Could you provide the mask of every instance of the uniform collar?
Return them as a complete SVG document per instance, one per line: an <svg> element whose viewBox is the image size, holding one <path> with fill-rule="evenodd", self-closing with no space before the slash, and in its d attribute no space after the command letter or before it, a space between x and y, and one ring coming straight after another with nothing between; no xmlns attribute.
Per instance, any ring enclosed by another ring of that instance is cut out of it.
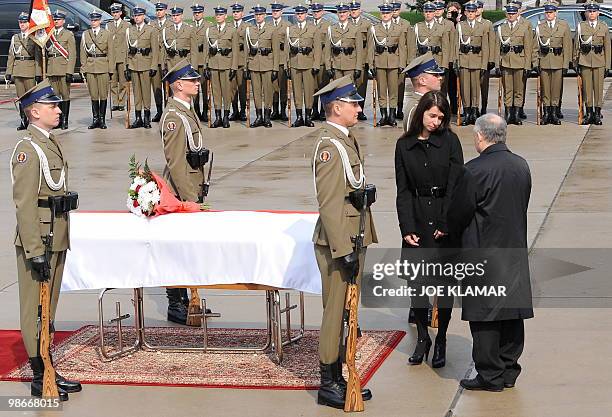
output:
<svg viewBox="0 0 612 417"><path fill-rule="evenodd" d="M35 131L39 132L47 139L51 138L50 137L50 132L46 131L43 129L31 123L30 124Z"/></svg>
<svg viewBox="0 0 612 417"><path fill-rule="evenodd" d="M139 25L136 25L137 29L141 31L145 25L144 20L143 23Z"/></svg>
<svg viewBox="0 0 612 417"><path fill-rule="evenodd" d="M340 125L333 122L327 121L326 123L330 125L335 128L341 132L348 138L350 133L348 128L345 127Z"/></svg>
<svg viewBox="0 0 612 417"><path fill-rule="evenodd" d="M190 103L184 101L175 97L174 96L174 100L178 103L182 105L186 110L190 110L191 108L191 107Z"/></svg>

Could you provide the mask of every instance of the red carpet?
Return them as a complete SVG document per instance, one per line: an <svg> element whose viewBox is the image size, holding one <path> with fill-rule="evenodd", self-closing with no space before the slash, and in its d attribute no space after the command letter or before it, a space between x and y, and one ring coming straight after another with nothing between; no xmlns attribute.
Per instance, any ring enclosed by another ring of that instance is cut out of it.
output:
<svg viewBox="0 0 612 417"><path fill-rule="evenodd" d="M99 351L99 338L97 326L86 326L74 332L63 332L58 335L54 350L54 361L57 368L65 377L92 384L145 385L152 386L178 386L262 389L317 389L319 383L318 350L318 330L307 330L300 342L284 347L284 359L280 365L275 364L269 354L167 353L141 351L111 362L101 362ZM357 369L363 385L368 381L405 335L403 331L372 330L363 332L363 336L358 340ZM31 373L18 331L0 331L1 361L0 380L11 381L26 381L31 379ZM160 327L147 329L148 343L187 346L201 345L201 329L182 327ZM231 346L258 345L265 339L266 331L258 329L209 329L209 343L213 346ZM129 344L135 337L134 329L128 328L124 343ZM117 339L113 328L109 328L107 335L110 345Z"/></svg>

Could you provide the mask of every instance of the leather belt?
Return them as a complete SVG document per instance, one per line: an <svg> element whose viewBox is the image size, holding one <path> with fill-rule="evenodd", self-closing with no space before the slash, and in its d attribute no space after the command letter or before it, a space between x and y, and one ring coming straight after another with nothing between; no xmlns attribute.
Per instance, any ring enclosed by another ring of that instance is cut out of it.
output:
<svg viewBox="0 0 612 417"><path fill-rule="evenodd" d="M418 187L413 190L413 194L417 197L423 197L442 198L446 195L446 191L445 187L431 186L433 187Z"/></svg>
<svg viewBox="0 0 612 417"><path fill-rule="evenodd" d="M88 54L88 57L98 58L107 57L107 54Z"/></svg>
<svg viewBox="0 0 612 417"><path fill-rule="evenodd" d="M34 57L24 57L18 56L20 57L15 57L16 60L23 61L33 61L34 59Z"/></svg>

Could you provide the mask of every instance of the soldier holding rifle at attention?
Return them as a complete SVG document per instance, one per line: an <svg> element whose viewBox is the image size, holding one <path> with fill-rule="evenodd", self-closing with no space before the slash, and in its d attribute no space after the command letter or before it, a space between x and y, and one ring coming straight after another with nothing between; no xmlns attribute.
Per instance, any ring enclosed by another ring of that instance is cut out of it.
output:
<svg viewBox="0 0 612 417"><path fill-rule="evenodd" d="M40 351L40 339L37 320L39 316L41 282L47 282L49 287L49 335L51 340L55 331L53 324L57 307L66 255L69 244L69 211L78 207L78 197L77 193L67 193L67 166L62 149L56 137L50 132L59 122L61 111L58 105L61 101L52 88L49 81L45 80L26 92L18 99L30 123L27 130L17 143L12 153L10 163L14 202L16 207L17 227L14 243L16 250L19 291L21 333L32 370L31 395L41 398L43 390L43 376L45 368L42 357L50 353ZM56 372L55 379L60 401L68 401L68 393L81 392L81 384L64 378Z"/></svg>
<svg viewBox="0 0 612 417"><path fill-rule="evenodd" d="M359 93L364 99L367 95L368 71L369 71L368 54L370 38L370 28L372 27L372 23L362 16L361 2L354 0L350 4L350 14L351 16L350 20L354 25L358 27L363 39L363 47L362 52L363 56L362 61L363 67L360 79L355 81ZM363 111L365 107L365 100L360 103L362 110L357 117L361 121L368 120Z"/></svg>
<svg viewBox="0 0 612 417"><path fill-rule="evenodd" d="M322 56L321 65L318 72L315 75L315 89L321 88L329 83L329 78L325 69L325 61L327 32L330 22L322 18L324 11L324 5L316 1L310 4L313 18L313 23L317 30L322 43L321 47L322 49ZM322 104L319 110L319 99L316 95L313 102L313 111L312 120L314 121L318 120L325 121L325 114Z"/></svg>
<svg viewBox="0 0 612 417"><path fill-rule="evenodd" d="M206 41L206 32L212 24L204 18L204 5L196 3L191 6L193 14L193 32L197 42L197 54L192 60L192 65L200 74L204 74L206 66L207 53L204 48L207 48ZM193 101L195 112L201 122L208 122L208 93L208 80L203 76L200 80L200 90Z"/></svg>
<svg viewBox="0 0 612 417"><path fill-rule="evenodd" d="M237 32L239 41L239 49L238 70L236 76L232 82L233 93L232 108L232 114L229 119L231 121L247 121L246 112L247 102L250 98L246 95L246 79L244 76L244 67L245 63L243 57L245 46L245 35L248 24L243 21L244 11L244 6L238 3L234 3L231 7L233 20L232 24Z"/></svg>
<svg viewBox="0 0 612 417"><path fill-rule="evenodd" d="M127 81L125 78L126 54L127 45L125 39L126 30L130 27L129 22L123 19L122 12L123 5L119 3L114 3L109 7L114 20L105 24L105 29L110 32L112 39L112 47L115 53L115 71L111 81L111 87L112 111L125 111L124 103L126 99L127 85Z"/></svg>
<svg viewBox="0 0 612 417"><path fill-rule="evenodd" d="M161 2L157 2L155 5L156 15L157 19L151 22L150 25L157 30L159 49L159 63L156 75L152 77L152 85L154 98L156 106L156 113L151 122L159 122L162 115L162 110L165 104L163 99L164 95L164 86L162 82L163 72L165 60L165 49L162 40L162 33L163 29L172 25L172 21L166 17L168 4Z"/></svg>
<svg viewBox="0 0 612 417"><path fill-rule="evenodd" d="M359 144L348 128L358 123L359 103L363 98L359 95L350 74L332 82L316 93L325 109L327 120L317 132L313 157L314 185L320 213L313 236L315 255L321 274L323 294L323 315L319 343L321 383L318 393L318 404L344 409L347 384L342 375L343 356L339 346L343 343L343 319L348 281L356 275L358 285L365 258L365 246L378 242L369 206L365 212L364 249L360 254L355 251L354 240L360 232L360 214L364 197L362 192L368 192L368 206L374 201L375 189L366 189L362 155ZM362 400L370 400L372 395L369 389L362 389Z"/></svg>

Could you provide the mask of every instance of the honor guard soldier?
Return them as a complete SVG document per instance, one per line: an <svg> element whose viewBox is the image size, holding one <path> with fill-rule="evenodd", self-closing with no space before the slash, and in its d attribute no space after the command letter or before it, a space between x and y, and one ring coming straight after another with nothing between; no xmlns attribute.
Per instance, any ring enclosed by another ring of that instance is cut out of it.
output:
<svg viewBox="0 0 612 417"><path fill-rule="evenodd" d="M400 26L392 23L392 8L387 2L379 6L382 21L370 27L368 46L368 62L373 74L376 78L378 89L378 99L381 117L376 126L397 126L396 117L396 109L398 105L398 74L402 72L406 64L406 47L406 33Z"/></svg>
<svg viewBox="0 0 612 417"><path fill-rule="evenodd" d="M125 78L132 83L135 101L134 107L135 111L135 120L130 126L131 129L143 127L147 129L151 129L151 93L152 79L158 75L159 69L159 48L158 33L154 27L145 24L145 9L140 7L135 7L132 12L134 21L134 25L128 28L125 33L127 49L127 57L125 74ZM141 115L144 108L144 121Z"/></svg>
<svg viewBox="0 0 612 417"><path fill-rule="evenodd" d="M6 80L13 80L16 87L17 97L21 96L38 82L42 81L41 51L34 41L26 34L29 28L29 14L21 12L18 17L20 33L13 35L9 48L9 52L5 77ZM20 113L21 123L17 130L25 130L28 124L28 121L23 110L20 105L19 109Z"/></svg>
<svg viewBox="0 0 612 417"><path fill-rule="evenodd" d="M313 19L313 23L319 33L319 37L322 42L321 49L322 47L322 56L321 65L318 72L315 75L315 79L316 91L329 83L329 78L325 66L326 62L325 58L326 54L326 48L327 33L330 22L322 18L324 11L324 7L322 3L314 2L309 5L312 12ZM325 121L325 114L322 104L319 111L319 97L315 95L313 102L313 114L312 119L313 121L318 120Z"/></svg>
<svg viewBox="0 0 612 417"><path fill-rule="evenodd" d="M517 112L523 101L523 81L531 68L533 45L533 35L528 26L517 22L518 14L518 8L511 4L505 7L506 15L506 21L497 27L494 50L496 54L497 75L499 76L504 88L505 118L508 124L522 125L522 121Z"/></svg>
<svg viewBox="0 0 612 417"><path fill-rule="evenodd" d="M365 247L378 241L369 206L374 200L375 191L368 195L368 207L366 211L363 248L362 253L356 253L353 240L360 232L360 216L365 188L365 177L363 167L363 157L359 144L348 128L358 124L359 102L363 100L348 75L332 82L316 93L325 107L327 120L316 133L316 140L313 155L314 186L320 214L316 224L313 238L315 255L322 279L323 313L319 342L319 350L321 382L318 394L318 404L339 408L345 407L346 383L342 375L343 354L339 351L343 341L343 321L347 284L355 275L359 286L365 258ZM370 400L372 395L369 389L362 389L363 400Z"/></svg>
<svg viewBox="0 0 612 417"><path fill-rule="evenodd" d="M462 125L474 124L476 120L479 108L480 90L480 79L487 70L490 57L488 39L489 41L489 33L486 25L476 20L478 5L474 2L470 2L465 5L467 20L457 23L457 32L458 41L455 47L455 54L457 57L457 63L455 71L459 72L461 88L461 93L465 117L462 122Z"/></svg>
<svg viewBox="0 0 612 417"><path fill-rule="evenodd" d="M444 69L439 67L431 52L428 52L415 58L409 63L404 72L411 80L413 87L413 93L409 94L408 100L406 104L406 112L403 121L403 130L406 132L410 123L412 115L422 96L429 91L437 91L441 90L442 78L445 72Z"/></svg>
<svg viewBox="0 0 612 417"><path fill-rule="evenodd" d="M252 10L255 16L255 25L246 28L245 39L246 78L252 80L253 97L256 109L256 120L249 126L254 127L263 126L267 128L272 127L271 120L271 110L274 89L272 82L278 78L281 51L278 37L274 38L275 27L265 22L266 14L266 8L257 4Z"/></svg>
<svg viewBox="0 0 612 417"><path fill-rule="evenodd" d="M68 127L68 123L70 107L70 89L73 78L77 54L75 38L71 31L64 28L65 18L65 13L56 9L52 16L54 21L55 30L54 34L57 44L50 42L45 46L46 60L46 74L54 90L62 100L59 105L61 111L59 128L65 131Z"/></svg>
<svg viewBox="0 0 612 417"><path fill-rule="evenodd" d="M362 35L358 27L352 24L348 21L349 15L349 8L348 4L341 3L336 6L339 23L328 26L325 50L326 69L330 80L342 78L346 75L351 75L354 80L359 80L362 74L363 61L363 42Z"/></svg>
<svg viewBox="0 0 612 417"><path fill-rule="evenodd" d="M271 116L271 120L276 120L287 121L288 119L286 112L287 103L288 69L288 63L289 55L285 45L286 37L286 29L290 26L288 22L282 19L283 8L287 7L279 3L274 2L270 5L272 13L272 20L271 24L274 28L274 34L273 43L279 42L280 51L279 70L277 78L273 82L274 93L273 98L273 106Z"/></svg>
<svg viewBox="0 0 612 417"><path fill-rule="evenodd" d="M580 22L577 28L577 36L575 44L575 66L582 79L582 90L586 100L586 116L581 124L589 124L602 125L601 109L603 101L603 91L604 79L610 71L611 57L611 45L608 24L598 19L600 6L592 1L584 5L586 21Z"/></svg>
<svg viewBox="0 0 612 417"><path fill-rule="evenodd" d="M570 28L567 22L557 18L557 4L549 2L544 6L545 18L536 26L535 34L536 61L535 66L536 70L540 75L543 107L542 124L561 124L557 114L557 109L560 105L563 78L567 73L572 55L572 40Z"/></svg>
<svg viewBox="0 0 612 417"><path fill-rule="evenodd" d="M399 25L406 34L406 56L407 60L406 63L413 59L416 55L415 41L414 36L414 31L409 22L400 16L402 3L400 2L394 1L390 3L392 7L392 22L397 25ZM401 71L398 75L398 98L397 117L401 119L404 117L403 112L405 89L405 74Z"/></svg>
<svg viewBox="0 0 612 417"><path fill-rule="evenodd" d="M316 90L314 77L319 73L322 59L322 34L313 24L306 21L308 8L299 4L293 9L297 20L295 24L287 28L286 39L289 55L289 66L291 74L296 115L296 119L291 127L298 127L302 126L313 127L312 116L313 97ZM302 112L305 107L305 120Z"/></svg>
<svg viewBox="0 0 612 417"><path fill-rule="evenodd" d="M197 52L192 59L192 66L201 74L205 74L206 62L209 53L204 49L208 47L206 43L206 32L211 25L204 17L204 6L196 2L191 8L193 15L193 28L194 36L197 41ZM208 85L206 77L200 77L200 89L193 101L194 109L200 121L204 122L208 122Z"/></svg>
<svg viewBox="0 0 612 417"><path fill-rule="evenodd" d="M175 67L169 69L164 81L168 82L173 93L172 97L168 101L159 125L166 164L163 175L174 195L181 201L203 202L202 185L205 181L203 169L208 160L209 152L203 145L202 126L190 103L199 90L200 76L186 59L181 59ZM167 315L168 320L181 324L186 324L187 318L187 306L189 302L186 288L167 288L166 292L169 301Z"/></svg>
<svg viewBox="0 0 612 417"><path fill-rule="evenodd" d="M239 38L237 30L230 24L226 23L227 13L227 8L220 6L214 7L216 24L211 25L206 31L207 63L207 68L210 72L215 113L215 120L211 127L216 128L221 127L226 128L230 127L229 119L233 93L232 82L236 77L238 68L239 52Z"/></svg>
<svg viewBox="0 0 612 417"><path fill-rule="evenodd" d="M114 50L112 46L112 36L110 32L100 27L102 14L98 11L94 11L89 14L91 24L91 28L83 33L81 40L80 54L81 60L81 70L86 76L87 85L92 102L92 107L93 119L92 124L87 128L92 129L98 128L106 129L105 119L109 89L109 80L113 75L115 70L114 59Z"/></svg>
<svg viewBox="0 0 612 417"><path fill-rule="evenodd" d="M525 25L529 28L529 33L533 33L533 28L531 22L527 19L523 18L521 15L524 10L522 5L522 1L518 0L513 0L510 4L517 7L518 11L517 23L520 25ZM523 119L528 118L524 112L524 107L526 92L526 86L529 73L528 75L527 73L523 80L523 84L522 101L518 109L517 114L518 118ZM533 39L532 44L533 46Z"/></svg>
<svg viewBox="0 0 612 417"><path fill-rule="evenodd" d="M246 121L246 107L247 103L246 86L246 80L244 76L244 68L245 63L244 59L245 41L246 27L249 25L243 21L244 11L244 6L235 2L231 7L232 9L233 25L238 34L239 49L238 70L236 76L232 81L232 89L233 93L232 106L232 113L229 119L231 121Z"/></svg>
<svg viewBox="0 0 612 417"><path fill-rule="evenodd" d="M167 71L185 58L191 64L192 55L197 55L198 42L193 33L193 28L187 24L183 22L183 8L176 6L170 9L171 14L172 24L168 25L163 29L161 34L162 38L163 46L165 50L165 67Z"/></svg>
<svg viewBox="0 0 612 417"><path fill-rule="evenodd" d="M114 3L109 7L114 20L105 24L105 29L110 32L112 39L112 47L114 51L115 61L115 70L111 82L111 95L112 111L125 111L125 98L127 90L127 83L125 77L126 54L127 46L125 39L126 33L131 24L123 19L122 4L118 3Z"/></svg>
<svg viewBox="0 0 612 417"><path fill-rule="evenodd" d="M162 38L162 30L172 24L171 20L166 17L168 4L160 2L155 3L156 16L156 20L151 22L150 25L157 30L159 49L159 65L156 74L152 79L152 85L154 98L156 106L156 113L151 122L158 122L160 121L164 104L164 86L162 82L163 72L165 69L165 50Z"/></svg>
<svg viewBox="0 0 612 417"><path fill-rule="evenodd" d="M365 98L367 95L367 88L369 68L368 54L370 38L370 29L373 25L368 20L362 17L361 3L354 0L349 5L351 18L350 19L351 23L357 26L361 34L363 42L362 55L363 53L362 62L363 66L361 69L362 71L360 79L355 81L360 96L364 97L364 101L360 102L361 111L358 116L358 120L363 121L368 120L363 111L365 107Z"/></svg>
<svg viewBox="0 0 612 417"><path fill-rule="evenodd" d="M452 69L452 67L456 59L454 55L455 51L454 45L457 43L455 26L453 22L444 16L445 10L445 2L439 0L434 2L435 6L434 18L435 22L441 25L445 34L448 34L449 44L449 51L443 60L449 64L445 68L445 73L442 82L442 93L449 98L449 102L451 105L451 112L456 113L457 104L456 87L456 77Z"/></svg>
<svg viewBox="0 0 612 417"><path fill-rule="evenodd" d="M478 115L487 113L488 100L489 86L490 72L495 66L495 61L496 51L494 47L496 36L493 29L493 25L491 21L482 17L484 5L483 0L477 0L476 22L477 21L484 24L488 34L489 56L489 60L487 64L487 68L484 72L483 76L480 78L481 86L481 105L480 112L476 114Z"/></svg>
<svg viewBox="0 0 612 417"><path fill-rule="evenodd" d="M14 201L16 208L17 225L15 239L19 292L21 333L32 370L31 396L42 397L44 366L40 351L38 325L40 298L40 282L49 282L50 339L52 340L55 329L53 324L56 313L67 250L69 246L69 211L77 207L78 195L74 193L67 193L67 165L62 148L51 131L59 122L61 111L57 105L62 101L55 93L46 79L19 97L19 101L29 120L30 124L14 148L10 162ZM55 379L61 401L68 401L68 393L81 391L81 383L64 379L56 370Z"/></svg>

